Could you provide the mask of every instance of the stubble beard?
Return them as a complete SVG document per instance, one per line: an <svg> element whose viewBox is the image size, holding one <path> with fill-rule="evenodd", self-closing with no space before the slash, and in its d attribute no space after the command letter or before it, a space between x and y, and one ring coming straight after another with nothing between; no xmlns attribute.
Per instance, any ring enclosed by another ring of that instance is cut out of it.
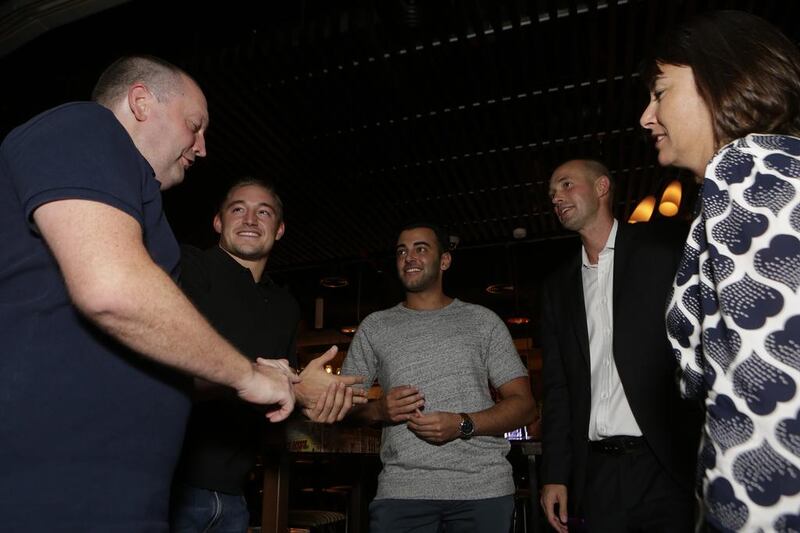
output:
<svg viewBox="0 0 800 533"><path fill-rule="evenodd" d="M401 282L406 292L416 293L423 292L435 284L437 273L436 271L428 272L423 269L422 275L416 281L407 281L405 278L401 277Z"/></svg>

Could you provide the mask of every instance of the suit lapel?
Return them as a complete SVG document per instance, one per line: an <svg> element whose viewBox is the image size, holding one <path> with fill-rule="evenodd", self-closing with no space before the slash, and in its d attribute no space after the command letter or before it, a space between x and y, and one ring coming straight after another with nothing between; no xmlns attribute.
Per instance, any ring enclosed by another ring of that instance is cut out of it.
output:
<svg viewBox="0 0 800 533"><path fill-rule="evenodd" d="M628 235L625 230L624 225L620 223L618 226L616 238L614 245L614 261L613 284L613 311L614 327L616 324L619 296L621 288L624 284L624 275L629 257L628 251L627 240Z"/></svg>
<svg viewBox="0 0 800 533"><path fill-rule="evenodd" d="M625 325L627 322L622 315L621 308L623 287L627 285L630 287L630 279L629 264L633 257L630 251L630 234L623 223L619 223L614 248L613 296L613 328L612 347L618 370L623 365L622 360L626 354L621 354L617 347L617 336L625 334Z"/></svg>
<svg viewBox="0 0 800 533"><path fill-rule="evenodd" d="M567 289L568 308L571 315L570 322L573 326L580 350L582 356L588 367L590 363L588 331L581 270L582 264L580 252L576 261L572 262L572 265L567 273L567 282L565 285Z"/></svg>

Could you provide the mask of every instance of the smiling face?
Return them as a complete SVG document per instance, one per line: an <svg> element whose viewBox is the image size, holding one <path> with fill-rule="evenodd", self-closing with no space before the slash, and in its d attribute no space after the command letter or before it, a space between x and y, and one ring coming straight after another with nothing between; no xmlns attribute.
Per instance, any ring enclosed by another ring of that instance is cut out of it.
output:
<svg viewBox="0 0 800 533"><path fill-rule="evenodd" d="M451 257L449 252L441 253L435 232L431 228L421 227L404 230L400 233L396 246L396 263L399 279L407 292L424 292L432 289L441 291L442 272L450 267Z"/></svg>
<svg viewBox="0 0 800 533"><path fill-rule="evenodd" d="M706 167L716 149L711 113L698 91L692 69L686 66L659 64L660 72L654 80L650 101L640 119L641 126L650 131L658 153L658 161L663 166L674 166L691 170L698 177L702 178Z"/></svg>
<svg viewBox="0 0 800 533"><path fill-rule="evenodd" d="M197 157L206 157L205 133L209 120L206 99L196 83L185 75L181 75L181 82L175 93L163 97L160 102L154 95L149 101L150 108L147 118L146 130L142 130L137 146L153 168L163 191L183 181L186 171L195 161Z"/></svg>
<svg viewBox="0 0 800 533"><path fill-rule="evenodd" d="M609 191L608 177L602 176L596 177L592 175L584 162L580 160L574 160L563 164L555 170L550 180L549 193L556 215L563 226L567 229L580 232L592 224L597 218L600 211L604 206L602 199Z"/></svg>
<svg viewBox="0 0 800 533"><path fill-rule="evenodd" d="M214 218L214 228L220 235L219 246L235 258L244 261L253 261L266 260L275 242L281 238L285 230L274 195L262 186L256 185L243 185L230 191L221 210Z"/></svg>

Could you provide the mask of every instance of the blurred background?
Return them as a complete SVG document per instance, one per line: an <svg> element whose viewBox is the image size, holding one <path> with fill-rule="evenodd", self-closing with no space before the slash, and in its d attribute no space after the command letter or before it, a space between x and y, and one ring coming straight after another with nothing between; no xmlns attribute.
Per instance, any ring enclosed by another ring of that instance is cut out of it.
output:
<svg viewBox="0 0 800 533"><path fill-rule="evenodd" d="M184 0L0 0L0 135L59 102L87 99L99 72L118 56L130 53L153 53L186 68L207 92L211 117L207 157L191 170L185 183L165 194L167 214L180 241L205 248L217 242L210 223L222 194L233 180L249 174L275 181L286 206L287 234L278 244L267 266L275 279L287 285L303 307L302 357L335 342L345 349L352 329L370 312L396 304L403 296L396 278L392 249L398 226L408 219L430 219L447 227L454 247L454 266L445 279L448 294L489 307L505 318L537 382L536 297L541 281L577 244L576 236L562 230L552 212L547 193L549 175L560 162L575 157L598 157L607 163L617 184L615 210L620 221L627 221L640 201L651 195L656 208L652 218L666 218L657 209L667 185L677 180L682 196L667 214L687 222L697 189L691 176L657 166L655 151L637 123L648 96L637 72L649 44L664 27L706 9L733 8L755 12L781 27L795 42L800 36L800 3L794 1L518 0L427 1L401 0L191 2Z"/></svg>

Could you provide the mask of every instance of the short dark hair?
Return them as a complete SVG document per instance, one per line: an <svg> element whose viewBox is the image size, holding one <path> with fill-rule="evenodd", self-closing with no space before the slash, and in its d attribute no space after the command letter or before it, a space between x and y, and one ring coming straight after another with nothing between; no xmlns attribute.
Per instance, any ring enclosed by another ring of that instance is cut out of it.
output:
<svg viewBox="0 0 800 533"><path fill-rule="evenodd" d="M233 192L241 187L250 186L257 186L267 191L273 196L275 203L276 216L279 223L283 222L284 206L282 201L275 187L274 183L264 179L247 176L235 181L228 189L218 207L218 213L221 214L228 200Z"/></svg>
<svg viewBox="0 0 800 533"><path fill-rule="evenodd" d="M147 55L135 55L120 58L110 65L100 76L92 92L91 99L104 106L109 107L126 93L129 87L137 82L142 82L148 87L158 101L163 102L180 89L182 82L182 76L192 79L184 70L162 59Z"/></svg>
<svg viewBox="0 0 800 533"><path fill-rule="evenodd" d="M415 220L402 225L395 235L399 236L403 231L420 228L426 228L432 230L435 235L440 254L451 251L449 235L447 231L441 226L432 222L423 220Z"/></svg>
<svg viewBox="0 0 800 533"><path fill-rule="evenodd" d="M795 45L776 28L759 17L741 11L723 10L697 15L686 23L664 34L644 66L641 74L651 91L663 65L687 66L692 69L697 89L711 114L716 146L721 145L751 133L767 133L800 135L800 53Z"/></svg>

